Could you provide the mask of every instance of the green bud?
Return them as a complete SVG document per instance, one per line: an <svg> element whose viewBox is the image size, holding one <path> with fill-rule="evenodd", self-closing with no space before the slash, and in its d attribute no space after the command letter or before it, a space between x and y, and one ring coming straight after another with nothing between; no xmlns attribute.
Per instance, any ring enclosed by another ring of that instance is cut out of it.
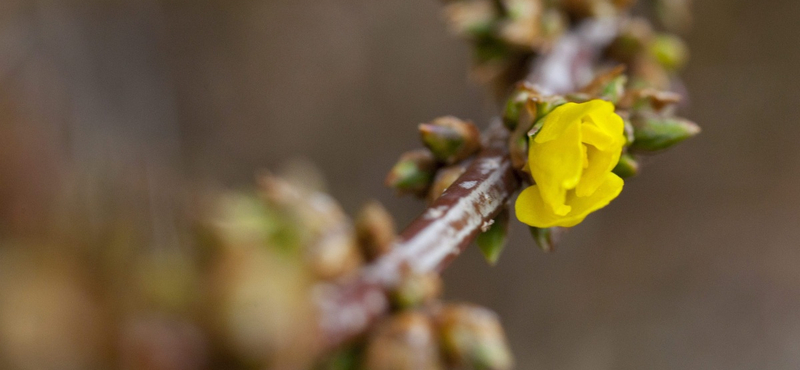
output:
<svg viewBox="0 0 800 370"><path fill-rule="evenodd" d="M386 186L396 189L400 193L411 193L420 196L424 196L428 189L433 179L437 167L435 159L430 151L426 149L413 150L403 154L395 165L390 171L385 180Z"/></svg>
<svg viewBox="0 0 800 370"><path fill-rule="evenodd" d="M515 130L522 115L523 112L526 108L529 98L539 95L529 83L519 83L507 101L503 113L503 121L506 127L511 131Z"/></svg>
<svg viewBox="0 0 800 370"><path fill-rule="evenodd" d="M562 235L568 229L559 227L545 228L530 227L530 232L538 246L544 251L548 253L554 251Z"/></svg>
<svg viewBox="0 0 800 370"><path fill-rule="evenodd" d="M489 264L493 266L497 263L499 257L507 243L507 239L509 219L509 209L503 209L494 220L487 230L484 231L477 237L476 242L479 248Z"/></svg>
<svg viewBox="0 0 800 370"><path fill-rule="evenodd" d="M619 112L620 116L623 118L624 128L623 132L626 140L625 146L628 147L633 143L635 139L634 132L634 128L630 120L627 112Z"/></svg>
<svg viewBox="0 0 800 370"><path fill-rule="evenodd" d="M428 193L427 200L431 203L441 196L466 170L466 166L464 162L443 168L437 171L432 185Z"/></svg>
<svg viewBox="0 0 800 370"><path fill-rule="evenodd" d="M585 101L595 98L603 98L607 100L612 96L618 101L620 97L624 94L624 88L627 80L623 74L626 68L622 63L613 68L609 69L597 74L592 81L579 91L579 95L575 95L572 99L585 99Z"/></svg>
<svg viewBox="0 0 800 370"><path fill-rule="evenodd" d="M443 351L449 363L454 367L491 370L505 370L513 368L513 360L502 327L496 314L490 310L473 305L455 305L451 304L444 307L439 313L438 318L441 335Z"/></svg>
<svg viewBox="0 0 800 370"><path fill-rule="evenodd" d="M542 97L537 100L536 109L536 117L534 121L538 121L539 120L551 112L556 108L566 103L567 101L565 98L557 95Z"/></svg>
<svg viewBox="0 0 800 370"><path fill-rule="evenodd" d="M625 92L625 86L627 82L627 77L623 75L617 77L613 79L605 85L601 87L599 94L599 98L606 100L616 105L620 100L623 96Z"/></svg>
<svg viewBox="0 0 800 370"><path fill-rule="evenodd" d="M442 284L441 277L436 273L428 273L426 274L408 274L402 277L401 281L390 293L390 298L394 306L401 309L417 307L436 299L441 293L442 289Z"/></svg>
<svg viewBox="0 0 800 370"><path fill-rule="evenodd" d="M639 171L639 165L634 157L627 153L623 153L620 158L618 163L615 167L612 172L624 179L632 177L637 175Z"/></svg>
<svg viewBox="0 0 800 370"><path fill-rule="evenodd" d="M355 220L355 226L358 242L365 259L368 261L372 261L385 254L391 250L393 241L396 236L395 225L392 217L384 207L378 202L373 200L363 206Z"/></svg>
<svg viewBox="0 0 800 370"><path fill-rule="evenodd" d="M470 122L463 121L457 118L450 116L437 118L430 123L424 123L419 125L419 129L422 141L427 148L432 152L434 157L440 162L447 164L453 164L466 158L478 151L480 148L480 133L476 126Z"/></svg>
<svg viewBox="0 0 800 370"><path fill-rule="evenodd" d="M645 19L634 18L625 24L620 34L612 43L607 50L610 57L617 61L630 64L635 61L652 37L653 32L649 22Z"/></svg>
<svg viewBox="0 0 800 370"><path fill-rule="evenodd" d="M435 332L432 324L426 315L420 312L406 311L392 316L382 322L370 336L364 354L363 364L360 368L374 370L438 370L442 369Z"/></svg>
<svg viewBox="0 0 800 370"><path fill-rule="evenodd" d="M649 51L662 67L670 71L676 71L681 69L689 59L689 51L684 41L677 36L662 34L655 38L650 46Z"/></svg>
<svg viewBox="0 0 800 370"><path fill-rule="evenodd" d="M652 152L666 149L696 135L701 132L700 127L692 122L681 118L673 117L665 117L653 114L641 113L633 116L631 121L634 127L634 141L630 147L633 150L643 152Z"/></svg>
<svg viewBox="0 0 800 370"><path fill-rule="evenodd" d="M515 130L509 138L509 148L511 161L513 168L520 170L524 167L528 159L528 152L529 140L527 132L520 130Z"/></svg>

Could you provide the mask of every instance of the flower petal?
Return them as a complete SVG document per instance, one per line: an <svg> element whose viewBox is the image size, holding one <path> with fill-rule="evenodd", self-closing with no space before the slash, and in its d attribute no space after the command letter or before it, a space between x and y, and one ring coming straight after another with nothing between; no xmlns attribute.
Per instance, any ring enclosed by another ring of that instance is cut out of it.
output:
<svg viewBox="0 0 800 370"><path fill-rule="evenodd" d="M610 172L617 164L621 155L621 148L613 151L602 151L590 145L584 145L587 149L588 165L583 172L579 183L575 189L576 195L580 197L585 197L594 193L606 180L606 174Z"/></svg>
<svg viewBox="0 0 800 370"><path fill-rule="evenodd" d="M520 221L533 227L545 228L558 226L563 227L572 227L583 221L587 215L605 206L618 196L624 186L624 181L613 173L607 173L604 183L589 197L578 197L572 191L568 196L568 202L572 207L571 211L565 216L555 214L542 198L539 187L534 185L523 190L517 199L515 205L516 216Z"/></svg>
<svg viewBox="0 0 800 370"><path fill-rule="evenodd" d="M602 151L611 150L618 142L617 138L611 135L594 124L585 122L581 124L582 136L582 141L587 144L591 145Z"/></svg>
<svg viewBox="0 0 800 370"><path fill-rule="evenodd" d="M609 102L600 100L593 100L588 103L593 103L593 109L589 112L585 121L591 122L601 130L615 138L619 136L623 136L624 128L624 123L621 117L615 113L615 109L613 104Z"/></svg>
<svg viewBox="0 0 800 370"><path fill-rule="evenodd" d="M583 169L583 146L581 139L580 121L576 121L567 127L561 136L553 140L543 143L532 142L529 151L529 162L532 177L541 190L543 200L552 207L556 214L565 215L570 212L570 207L565 204L567 190L574 188L578 185Z"/></svg>
<svg viewBox="0 0 800 370"><path fill-rule="evenodd" d="M572 210L557 226L571 227L581 222L589 214L608 205L610 201L616 198L622 190L624 185L624 181L614 173L608 172L605 176L603 183L598 187L596 191L589 196L585 197L578 196L573 192L568 193L567 199L567 203L572 206Z"/></svg>
<svg viewBox="0 0 800 370"><path fill-rule="evenodd" d="M541 130L534 137L535 142L542 143L556 139L564 135L564 133L575 121L580 122L582 118L590 114L593 110L604 109L602 103L611 104L600 100L594 100L592 101L580 104L570 102L561 105L545 116Z"/></svg>

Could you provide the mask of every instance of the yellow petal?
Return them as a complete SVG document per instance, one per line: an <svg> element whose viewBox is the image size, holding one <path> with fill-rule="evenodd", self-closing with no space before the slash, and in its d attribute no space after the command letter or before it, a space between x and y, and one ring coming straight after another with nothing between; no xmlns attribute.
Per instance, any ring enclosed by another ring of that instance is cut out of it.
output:
<svg viewBox="0 0 800 370"><path fill-rule="evenodd" d="M589 102L579 104L570 102L562 105L556 108L545 117L541 130L536 135L534 139L536 143L544 143L548 141L554 140L564 135L564 132L575 122L580 122L583 117L588 116L593 110L603 109L603 104L611 104L600 100L594 100Z"/></svg>
<svg viewBox="0 0 800 370"><path fill-rule="evenodd" d="M601 185L590 197L578 197L571 191L567 198L572 210L566 215L556 215L552 210L543 200L537 185L529 187L522 191L515 203L515 209L517 217L520 221L533 227L545 228L558 226L563 227L572 227L583 221L587 215L605 206L612 200L618 196L624 185L624 181L613 173L607 173L605 180Z"/></svg>
<svg viewBox="0 0 800 370"><path fill-rule="evenodd" d="M616 147L618 141L616 137L609 134L593 124L583 122L581 126L582 134L582 141L587 144L589 144L602 151L611 150L615 145Z"/></svg>
<svg viewBox="0 0 800 370"><path fill-rule="evenodd" d="M568 227L573 226L579 223L589 214L608 205L610 201L616 198L622 190L624 185L624 181L614 173L608 172L605 176L605 180L592 195L585 197L578 196L573 192L568 193L567 199L567 203L572 206L572 210L566 219L562 221L563 225L558 225Z"/></svg>
<svg viewBox="0 0 800 370"><path fill-rule="evenodd" d="M588 103L593 103L593 109L588 113L585 121L590 122L597 126L599 129L616 138L623 135L624 127L624 123L621 117L615 113L614 105L609 102L600 100L594 100Z"/></svg>
<svg viewBox="0 0 800 370"><path fill-rule="evenodd" d="M581 197L585 197L590 195L596 191L606 179L606 174L610 172L615 167L619 160L621 153L621 148L613 151L601 151L590 145L586 145L587 151L588 165L583 172L579 183L575 189L576 195Z"/></svg>
<svg viewBox="0 0 800 370"><path fill-rule="evenodd" d="M578 185L583 167L583 146L581 139L580 121L575 121L566 129L560 137L544 143L531 142L529 150L529 162L532 177L541 190L542 196L545 202L552 207L554 213L564 215L570 212L570 207L565 205L566 193L568 189L572 189Z"/></svg>

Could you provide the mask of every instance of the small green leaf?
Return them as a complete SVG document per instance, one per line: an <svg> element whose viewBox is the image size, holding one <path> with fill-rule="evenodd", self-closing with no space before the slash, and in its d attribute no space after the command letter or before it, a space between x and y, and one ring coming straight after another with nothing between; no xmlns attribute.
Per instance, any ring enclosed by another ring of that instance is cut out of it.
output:
<svg viewBox="0 0 800 370"><path fill-rule="evenodd" d="M537 244L543 251L548 253L554 251L562 235L567 229L562 227L542 228L530 227L530 232Z"/></svg>
<svg viewBox="0 0 800 370"><path fill-rule="evenodd" d="M627 153L623 153L620 158L618 163L615 167L612 172L624 179L632 177L637 175L639 170L639 165L634 157Z"/></svg>
<svg viewBox="0 0 800 370"><path fill-rule="evenodd" d="M509 214L508 209L503 209L486 231L482 233L477 237L476 242L488 263L493 266L497 263L499 257L506 245L507 241Z"/></svg>

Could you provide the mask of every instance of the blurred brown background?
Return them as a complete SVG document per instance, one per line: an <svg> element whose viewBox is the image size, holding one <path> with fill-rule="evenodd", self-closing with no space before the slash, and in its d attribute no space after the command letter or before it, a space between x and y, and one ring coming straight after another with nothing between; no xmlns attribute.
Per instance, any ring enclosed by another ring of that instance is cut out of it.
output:
<svg viewBox="0 0 800 370"><path fill-rule="evenodd" d="M169 218L172 195L199 181L230 187L250 187L254 172L300 157L314 162L326 173L330 191L351 213L371 197L384 202L403 226L423 207L412 199L396 199L382 184L383 175L401 152L417 145L416 124L447 113L485 124L495 111L481 88L467 80L470 53L465 43L448 35L440 18L439 3L433 0L99 1L40 1L6 0L0 6L0 151L4 173L26 173L20 177L2 179L0 211L22 218L32 215L63 168L121 172L160 195L148 198L154 246L170 237ZM445 273L447 299L474 301L500 312L521 369L800 369L800 143L800 105L796 101L800 60L800 1L703 0L695 3L696 27L687 39L694 55L684 76L692 101L686 115L703 126L703 134L669 153L648 159L643 175L628 182L622 197L569 233L557 253L548 256L537 249L520 223L514 226L514 238L496 268L488 267L473 247ZM84 179L80 189L87 208L98 201L100 184Z"/></svg>

